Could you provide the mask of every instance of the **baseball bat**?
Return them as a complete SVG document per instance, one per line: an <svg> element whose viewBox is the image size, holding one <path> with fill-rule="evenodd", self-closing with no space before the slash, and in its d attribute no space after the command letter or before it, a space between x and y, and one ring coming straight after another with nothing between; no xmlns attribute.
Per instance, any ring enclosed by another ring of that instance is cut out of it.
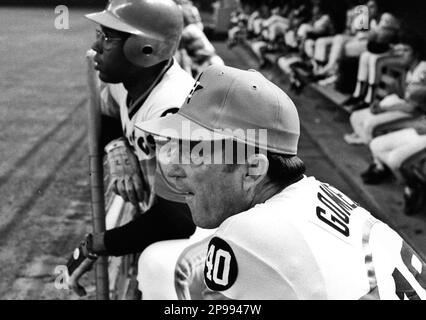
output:
<svg viewBox="0 0 426 320"><path fill-rule="evenodd" d="M106 228L105 217L105 204L104 187L103 164L103 154L100 147L101 123L100 95L99 84L99 79L94 68L94 62L93 58L96 53L91 49L86 53L87 71L87 80L89 91L88 116L89 161L90 177L93 230L96 233L104 232ZM109 300L108 257L99 257L96 262L95 270L96 286L96 295L98 300Z"/></svg>

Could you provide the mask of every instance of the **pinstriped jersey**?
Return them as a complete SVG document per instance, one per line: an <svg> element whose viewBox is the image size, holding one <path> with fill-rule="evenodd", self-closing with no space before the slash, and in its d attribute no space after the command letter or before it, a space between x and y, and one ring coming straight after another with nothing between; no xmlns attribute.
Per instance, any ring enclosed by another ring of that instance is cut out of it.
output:
<svg viewBox="0 0 426 320"><path fill-rule="evenodd" d="M204 279L207 286L206 296L220 294L231 299L411 299L426 299L426 265L404 240L386 224L374 218L371 214L338 190L311 177L305 178L289 186L275 196L245 212L232 216L223 222L209 242L204 267Z"/></svg>
<svg viewBox="0 0 426 320"><path fill-rule="evenodd" d="M163 198L172 201L184 202L184 198L166 182L163 177L156 169L155 145L143 131L139 130L135 130L135 124L141 122L150 120L161 117L168 111L180 108L193 86L194 82L193 78L178 65L175 60L172 65L164 75L159 83L155 86L141 106L134 114L129 115L127 100L127 92L122 84L107 84L101 92L102 108L103 113L113 116L117 115L118 108L123 131L130 145L134 150L139 160L143 174L150 187L150 198L142 205L145 210L151 206L154 199L154 193Z"/></svg>

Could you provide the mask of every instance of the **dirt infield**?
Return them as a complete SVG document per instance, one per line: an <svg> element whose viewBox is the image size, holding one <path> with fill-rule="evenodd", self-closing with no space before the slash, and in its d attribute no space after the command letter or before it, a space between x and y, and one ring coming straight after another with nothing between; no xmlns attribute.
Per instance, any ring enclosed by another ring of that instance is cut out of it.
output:
<svg viewBox="0 0 426 320"><path fill-rule="evenodd" d="M90 229L90 209L87 203L89 198L86 134L86 96L84 55L94 36L94 25L83 17L84 10L71 10L69 30L57 30L54 23L56 16L53 8L1 8L0 13L0 27L3 31L1 37L6 46L0 47L0 73L2 88L0 99L0 152L2 159L0 166L0 299L72 299L77 297L66 290L58 290L54 288L55 267L65 262L67 256L85 233Z"/></svg>

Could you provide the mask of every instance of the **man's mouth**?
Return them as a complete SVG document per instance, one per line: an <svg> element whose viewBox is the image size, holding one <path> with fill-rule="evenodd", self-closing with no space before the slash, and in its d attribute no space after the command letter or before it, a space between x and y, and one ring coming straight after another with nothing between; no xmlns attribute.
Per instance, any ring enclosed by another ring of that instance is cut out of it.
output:
<svg viewBox="0 0 426 320"><path fill-rule="evenodd" d="M100 69L101 63L99 61L96 57L96 55L93 60L94 62L94 69L99 71Z"/></svg>
<svg viewBox="0 0 426 320"><path fill-rule="evenodd" d="M185 201L187 201L193 199L194 195L194 193L188 192L186 193L185 194Z"/></svg>
<svg viewBox="0 0 426 320"><path fill-rule="evenodd" d="M98 71L100 71L100 64L99 63L95 61L94 65L94 69Z"/></svg>
<svg viewBox="0 0 426 320"><path fill-rule="evenodd" d="M181 182L179 178L174 178L168 177L166 180L176 189L181 193L185 195L194 195L194 193Z"/></svg>
<svg viewBox="0 0 426 320"><path fill-rule="evenodd" d="M181 188L181 192L186 196L184 197L190 197L194 196L194 193L187 190L182 190Z"/></svg>
<svg viewBox="0 0 426 320"><path fill-rule="evenodd" d="M185 188L182 186L177 186L177 189L184 194L185 197L192 197L194 196L194 192L193 192L187 188Z"/></svg>

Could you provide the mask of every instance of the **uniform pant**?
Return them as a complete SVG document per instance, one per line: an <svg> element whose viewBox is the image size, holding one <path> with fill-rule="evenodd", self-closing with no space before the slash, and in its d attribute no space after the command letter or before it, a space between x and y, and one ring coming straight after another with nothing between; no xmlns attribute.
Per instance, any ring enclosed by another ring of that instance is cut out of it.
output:
<svg viewBox="0 0 426 320"><path fill-rule="evenodd" d="M362 53L360 59L360 63L358 71L358 81L367 81L371 85L377 84L380 79L381 73L382 68L386 65L397 63L402 59L399 56L391 54L390 52L381 54L374 54L367 51Z"/></svg>
<svg viewBox="0 0 426 320"><path fill-rule="evenodd" d="M339 34L333 37L329 37L319 38L316 42L314 57L315 60L321 62L327 62L324 68L324 72L337 72L339 60L344 56L347 57L359 57L366 49L367 43L367 39L360 39L356 37L344 34Z"/></svg>
<svg viewBox="0 0 426 320"><path fill-rule="evenodd" d="M316 46L316 41L312 39L306 39L303 44L304 48L304 51L307 57L312 58L314 58L314 54Z"/></svg>
<svg viewBox="0 0 426 320"><path fill-rule="evenodd" d="M297 62L303 61L302 60L302 58L300 56L296 55L292 56L290 56L280 57L277 61L277 63L279 67L284 73L288 75L293 74L293 72L291 68L291 65Z"/></svg>
<svg viewBox="0 0 426 320"><path fill-rule="evenodd" d="M374 94L373 89L375 85L377 85L380 80L382 74L382 70L385 65L396 63L400 62L400 57L393 54L389 52L381 54L374 54L368 51L366 51L361 54L359 62L358 73L357 77L358 81L358 84L362 82L368 83L368 90L365 96L364 102L371 103L374 98L373 96ZM359 92L356 92L352 95L359 96ZM356 90L360 89L359 84Z"/></svg>
<svg viewBox="0 0 426 320"><path fill-rule="evenodd" d="M352 37L345 34L341 34L331 37L319 38L316 42L315 52L314 57L316 61L324 62L328 61L325 67L326 70L332 70L333 68L337 68L337 64L339 60L343 54L344 48L345 43ZM329 51L329 57L327 57Z"/></svg>
<svg viewBox="0 0 426 320"><path fill-rule="evenodd" d="M354 38L345 43L344 47L344 51L343 55L346 57L358 57L364 52L367 50L367 39L362 39Z"/></svg>
<svg viewBox="0 0 426 320"><path fill-rule="evenodd" d="M332 37L322 37L316 40L315 45L315 47L313 57L316 61L325 63L326 62L328 57L328 53L331 47L334 42L335 37L331 36Z"/></svg>
<svg viewBox="0 0 426 320"><path fill-rule="evenodd" d="M358 72L357 77L358 81L368 82L370 84L375 84L377 80L377 70L376 66L379 59L389 56L389 53L377 54L366 51L361 54L359 62Z"/></svg>
<svg viewBox="0 0 426 320"><path fill-rule="evenodd" d="M264 19L259 18L254 20L252 25L254 34L256 35L260 35L261 34L263 25Z"/></svg>
<svg viewBox="0 0 426 320"><path fill-rule="evenodd" d="M298 40L297 39L295 30L289 30L289 31L285 33L285 37L284 37L286 45L292 48L296 48L298 44Z"/></svg>
<svg viewBox="0 0 426 320"><path fill-rule="evenodd" d="M277 20L268 27L268 40L271 41L275 41L278 36L280 35L284 35L288 29L289 26L288 21L283 21Z"/></svg>
<svg viewBox="0 0 426 320"><path fill-rule="evenodd" d="M241 31L241 28L238 26L236 26L228 30L228 40L230 41L234 41L236 39L236 35Z"/></svg>
<svg viewBox="0 0 426 320"><path fill-rule="evenodd" d="M400 111L389 111L377 114L372 113L369 108L353 111L350 117L350 122L352 126L354 133L360 137L365 144L369 144L373 137L372 136L373 131L376 126L396 120L400 119L409 118L413 116L408 113Z"/></svg>
<svg viewBox="0 0 426 320"><path fill-rule="evenodd" d="M263 47L264 49L267 45L267 43L263 41L256 41L250 44L251 47L256 56L261 60L263 60L262 49Z"/></svg>
<svg viewBox="0 0 426 320"><path fill-rule="evenodd" d="M297 37L302 38L300 39L304 39L308 36L307 35L308 32L313 30L313 26L311 24L307 23L304 23L298 28L297 33Z"/></svg>
<svg viewBox="0 0 426 320"><path fill-rule="evenodd" d="M372 140L370 144L370 149L375 160L377 162L384 164L392 170L393 172L398 173L402 163L412 155L426 148L426 135L419 135L415 129L411 128L407 128L377 137Z"/></svg>

